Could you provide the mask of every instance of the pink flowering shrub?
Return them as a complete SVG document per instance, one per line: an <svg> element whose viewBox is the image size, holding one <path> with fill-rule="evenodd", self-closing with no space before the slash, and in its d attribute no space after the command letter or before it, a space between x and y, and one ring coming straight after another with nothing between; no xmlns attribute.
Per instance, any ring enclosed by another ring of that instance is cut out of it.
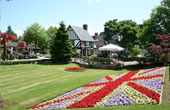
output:
<svg viewBox="0 0 170 110"><path fill-rule="evenodd" d="M124 66L124 63L123 62L116 59L112 58L112 62L113 62L115 66L122 66L120 67Z"/></svg>
<svg viewBox="0 0 170 110"><path fill-rule="evenodd" d="M19 104L16 102L11 102L7 99L5 99L1 97L0 98L0 109L8 109L8 107L4 105L4 103L7 104Z"/></svg>

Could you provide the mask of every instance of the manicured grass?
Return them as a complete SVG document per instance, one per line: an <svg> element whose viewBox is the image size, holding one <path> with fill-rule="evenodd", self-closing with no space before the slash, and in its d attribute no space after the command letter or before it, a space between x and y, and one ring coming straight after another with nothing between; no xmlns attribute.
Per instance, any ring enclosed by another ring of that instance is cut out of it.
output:
<svg viewBox="0 0 170 110"><path fill-rule="evenodd" d="M61 65L46 65L28 64L24 64L26 65L21 65L1 66L0 69L0 92L2 97L5 98L9 99L11 101L15 101L19 103L20 104L14 105L6 105L12 110L21 110L32 106L38 104L43 101L47 100L64 93L71 90L75 89L83 85L91 82L101 78L107 75L125 72L129 70L113 71L115 70L90 69L85 70L87 71L81 72L72 72L64 71L64 69L68 67L79 66L75 64ZM166 103L167 104L155 105L146 105L124 106L113 107L95 108L87 108L87 110L96 110L100 109L105 110L137 110L135 109L141 110L145 109L150 110L168 110L169 107L170 109L170 105ZM81 110L81 109L70 109L73 110Z"/></svg>
<svg viewBox="0 0 170 110"><path fill-rule="evenodd" d="M125 72L126 70L119 71L95 69L87 69L86 71L82 72L71 72L65 71L63 70L67 67L79 66L75 64L61 65L44 65L28 64L24 64L26 65L21 65L1 66L0 69L0 92L3 98L9 99L11 101L15 101L19 103L20 104L7 106L12 110L17 109L15 110L27 108L40 103L40 102L54 97L58 95L74 89L79 87L90 82L98 79L110 74Z"/></svg>

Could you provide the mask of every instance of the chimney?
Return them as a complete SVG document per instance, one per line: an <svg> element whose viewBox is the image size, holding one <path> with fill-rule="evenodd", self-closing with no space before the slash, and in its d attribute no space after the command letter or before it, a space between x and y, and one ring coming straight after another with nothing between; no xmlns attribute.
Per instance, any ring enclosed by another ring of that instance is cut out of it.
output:
<svg viewBox="0 0 170 110"><path fill-rule="evenodd" d="M96 38L98 35L97 31L95 34Z"/></svg>
<svg viewBox="0 0 170 110"><path fill-rule="evenodd" d="M95 33L95 35L93 37L94 40L97 40L98 33Z"/></svg>
<svg viewBox="0 0 170 110"><path fill-rule="evenodd" d="M88 31L88 25L86 24L84 24L83 27L84 30Z"/></svg>

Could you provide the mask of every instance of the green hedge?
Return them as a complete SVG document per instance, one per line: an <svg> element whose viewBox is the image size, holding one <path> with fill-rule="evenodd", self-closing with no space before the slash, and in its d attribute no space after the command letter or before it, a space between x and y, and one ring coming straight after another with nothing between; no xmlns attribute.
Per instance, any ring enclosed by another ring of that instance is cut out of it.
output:
<svg viewBox="0 0 170 110"><path fill-rule="evenodd" d="M21 61L23 60L17 61L0 61L0 65L10 65L23 64L34 64L38 63L43 64L46 62L50 62L52 60L48 59L44 59L46 60L27 60Z"/></svg>

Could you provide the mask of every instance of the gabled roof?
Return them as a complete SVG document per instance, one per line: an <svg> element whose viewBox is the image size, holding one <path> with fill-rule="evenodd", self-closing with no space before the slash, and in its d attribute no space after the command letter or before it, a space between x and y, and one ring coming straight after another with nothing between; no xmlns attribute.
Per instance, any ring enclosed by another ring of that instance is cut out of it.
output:
<svg viewBox="0 0 170 110"><path fill-rule="evenodd" d="M87 31L80 27L76 26L74 26L70 25L70 26L79 38L81 41L89 41L94 42L93 37L92 39L92 35L91 37L90 35Z"/></svg>
<svg viewBox="0 0 170 110"><path fill-rule="evenodd" d="M103 38L104 36L104 32L101 32L100 35L97 36L97 41L96 39L95 44L97 47L101 47L105 45L105 42Z"/></svg>

